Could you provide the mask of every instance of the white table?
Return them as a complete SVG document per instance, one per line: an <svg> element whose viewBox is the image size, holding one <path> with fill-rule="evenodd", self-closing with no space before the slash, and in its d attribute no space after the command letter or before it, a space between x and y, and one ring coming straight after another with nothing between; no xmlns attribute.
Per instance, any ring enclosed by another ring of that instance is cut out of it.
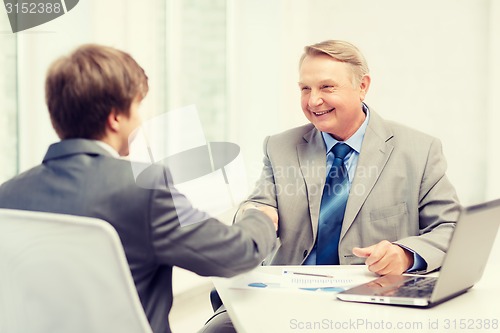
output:
<svg viewBox="0 0 500 333"><path fill-rule="evenodd" d="M344 302L337 300L333 293L323 292L313 292L276 289L235 289L230 287L238 277L230 279L214 278L214 283L238 332L254 333L309 332L422 332L500 332L500 238L498 238L481 281L466 293L430 309L426 309ZM248 277L262 273L281 274L284 266L262 266L244 275ZM344 266L345 269L366 270L366 266ZM308 270L314 271L315 267L307 267ZM286 268L293 269L293 265ZM336 269L342 269L341 265Z"/></svg>

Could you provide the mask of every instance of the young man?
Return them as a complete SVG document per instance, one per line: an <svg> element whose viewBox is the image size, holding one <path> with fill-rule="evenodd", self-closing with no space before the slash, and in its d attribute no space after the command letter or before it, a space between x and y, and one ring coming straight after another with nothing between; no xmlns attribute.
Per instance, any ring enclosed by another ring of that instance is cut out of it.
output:
<svg viewBox="0 0 500 333"><path fill-rule="evenodd" d="M171 186L158 186L152 190L140 186L140 180L135 179L130 163L117 157L128 155L128 136L140 125L139 106L148 91L147 75L130 55L113 48L96 45L83 45L68 56L58 59L49 69L46 81L46 99L52 123L61 141L50 146L42 164L31 169L4 183L0 188L0 207L5 208L60 213L100 218L110 223L117 231L121 239L140 299L154 333L170 332L168 316L172 303L172 266L178 266L206 276L232 276L255 267L271 252L276 239L277 217L275 210L271 208L246 210L242 222L230 227L191 207L188 201ZM168 171L160 167L149 170L148 178L163 177ZM182 227L179 222L181 216L183 221L203 221Z"/></svg>

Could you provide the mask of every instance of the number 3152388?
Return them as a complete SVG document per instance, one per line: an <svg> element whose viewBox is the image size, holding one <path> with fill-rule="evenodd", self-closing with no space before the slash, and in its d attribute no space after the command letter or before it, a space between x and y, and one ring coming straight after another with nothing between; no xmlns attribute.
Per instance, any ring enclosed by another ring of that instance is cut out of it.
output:
<svg viewBox="0 0 500 333"><path fill-rule="evenodd" d="M22 13L23 14L54 14L52 13L58 14L62 12L63 10L61 3L41 3L23 2L14 4L10 3L6 3L5 6L8 14L14 13L18 14Z"/></svg>

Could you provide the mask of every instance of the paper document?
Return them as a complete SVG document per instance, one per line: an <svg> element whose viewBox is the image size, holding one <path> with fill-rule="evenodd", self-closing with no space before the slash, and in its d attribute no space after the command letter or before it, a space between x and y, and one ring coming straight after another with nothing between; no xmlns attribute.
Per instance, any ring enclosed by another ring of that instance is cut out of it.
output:
<svg viewBox="0 0 500 333"><path fill-rule="evenodd" d="M319 268L312 270L308 267L304 268L300 267L291 267L282 269L281 274L272 274L257 272L245 275L233 280L231 288L242 289L279 290L286 291L312 291L339 292L351 287L373 280L376 276L366 270L360 270L358 266L355 270L344 267L344 269L334 268Z"/></svg>
<svg viewBox="0 0 500 333"><path fill-rule="evenodd" d="M354 281L352 277L343 277L336 274L329 275L310 273L293 270L288 270L284 269L282 275L282 285L287 287L296 288L322 288L335 287L339 288L352 285Z"/></svg>

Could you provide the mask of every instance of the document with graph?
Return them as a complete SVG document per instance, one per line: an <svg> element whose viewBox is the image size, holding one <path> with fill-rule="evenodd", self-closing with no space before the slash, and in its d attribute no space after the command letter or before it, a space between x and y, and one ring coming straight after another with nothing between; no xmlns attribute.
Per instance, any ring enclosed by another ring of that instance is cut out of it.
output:
<svg viewBox="0 0 500 333"><path fill-rule="evenodd" d="M283 266L281 273L274 274L259 272L251 272L233 279L231 288L240 289L291 291L309 291L332 292L339 292L352 287L375 279L378 276L368 271L364 266L357 266L315 267L311 270L311 266Z"/></svg>

